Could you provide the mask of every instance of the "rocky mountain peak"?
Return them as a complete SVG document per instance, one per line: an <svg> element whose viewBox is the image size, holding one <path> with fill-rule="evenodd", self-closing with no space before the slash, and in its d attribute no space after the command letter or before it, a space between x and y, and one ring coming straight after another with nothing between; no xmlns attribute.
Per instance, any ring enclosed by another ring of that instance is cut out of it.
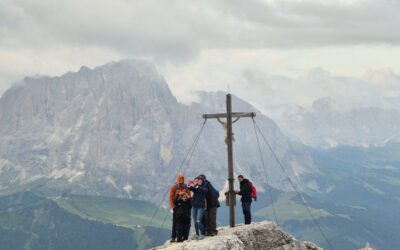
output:
<svg viewBox="0 0 400 250"><path fill-rule="evenodd" d="M233 228L225 227L217 229L219 230L218 235L213 237L207 237L203 240L198 241L196 240L189 240L182 243L166 243L162 246L153 248L153 250L212 250L226 250L230 249L245 250L276 249L308 250L317 250L322 249L313 243L309 242L303 242L299 241L279 228L273 222L265 221L260 222L247 225L239 225Z"/></svg>
<svg viewBox="0 0 400 250"><path fill-rule="evenodd" d="M26 78L23 82L8 90L0 99L0 190L26 185L80 194L115 196L125 196L148 200L159 198L163 192L155 192L166 188L175 174L203 121L202 113L224 111L225 101L225 92L203 94L201 102L188 106L178 103L172 94L165 80L151 64L138 60L126 60L111 63L91 69L84 66L77 72L70 72L58 77ZM225 182L226 164L226 153L224 145L223 128L218 122L209 121L199 142L190 167L186 173L191 178L202 172L211 178L218 188ZM314 174L315 166L307 153L300 147L291 144L280 131L274 122L258 112L257 120L278 154L287 162L290 175ZM238 148L235 158L238 173L244 174L260 184L264 181L263 172L255 141L255 135L250 119L243 119L235 124L234 130ZM272 162L270 174L275 177L270 181L271 185L285 189L282 183L283 174L279 168ZM257 112L254 107L239 98L233 97L233 111ZM163 185L147 185L154 181Z"/></svg>
<svg viewBox="0 0 400 250"><path fill-rule="evenodd" d="M332 109L332 99L328 97L324 97L326 98L320 98L314 101L312 105L312 108L316 111L320 112L324 112L328 111Z"/></svg>
<svg viewBox="0 0 400 250"><path fill-rule="evenodd" d="M0 101L0 133L12 133L26 129L30 131L32 122L38 126L56 122L62 123L61 113L77 111L79 105L81 111L86 110L85 115L92 114L96 110L109 111L114 108L130 109L134 106L140 106L142 110L135 110L143 115L150 106L165 107L178 104L166 82L153 65L147 62L139 60L122 60L124 61L110 63L93 69L83 66L76 72L70 72L58 77L27 77L4 93ZM120 110L113 110L113 114L123 112ZM131 113L136 111L124 110Z"/></svg>

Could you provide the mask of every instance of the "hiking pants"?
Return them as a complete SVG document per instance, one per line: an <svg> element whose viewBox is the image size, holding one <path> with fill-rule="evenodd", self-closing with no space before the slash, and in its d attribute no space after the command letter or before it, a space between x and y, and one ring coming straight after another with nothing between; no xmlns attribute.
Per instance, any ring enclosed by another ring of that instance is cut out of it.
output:
<svg viewBox="0 0 400 250"><path fill-rule="evenodd" d="M243 211L245 224L250 224L251 222L251 201L249 202L242 202L242 209Z"/></svg>
<svg viewBox="0 0 400 250"><path fill-rule="evenodd" d="M192 210L192 215L195 226L196 235L204 235L204 227L202 221L204 213L204 208L197 207L193 207Z"/></svg>
<svg viewBox="0 0 400 250"><path fill-rule="evenodd" d="M176 220L176 213L174 208L173 210L173 214L172 227L171 238L175 239L177 236Z"/></svg>
<svg viewBox="0 0 400 250"><path fill-rule="evenodd" d="M205 232L209 234L216 233L216 223L217 207L212 207L214 208L207 208L207 210L205 210L205 222L206 220L205 228Z"/></svg>
<svg viewBox="0 0 400 250"><path fill-rule="evenodd" d="M189 220L179 220L176 222L177 234L177 242L183 242L183 241L188 239L189 235L190 228L191 224L190 222L190 218L187 219Z"/></svg>

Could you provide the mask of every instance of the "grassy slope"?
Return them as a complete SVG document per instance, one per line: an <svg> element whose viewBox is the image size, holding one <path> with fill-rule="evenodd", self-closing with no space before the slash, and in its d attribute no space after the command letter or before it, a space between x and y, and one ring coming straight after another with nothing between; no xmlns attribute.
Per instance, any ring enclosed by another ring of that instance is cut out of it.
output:
<svg viewBox="0 0 400 250"><path fill-rule="evenodd" d="M400 244L400 240L396 239L397 229L399 225L399 220L388 216L376 210L369 208L340 205L324 201L318 198L313 198L306 195L306 199L310 208L312 214L324 233L332 244L335 249L357 249L364 245L367 241L371 242L380 249L390 249L390 246L394 246ZM303 240L312 240L327 249L330 249L317 227L301 202L293 193L281 193L278 197L274 204L278 219L279 225L286 231L292 234L297 238ZM254 205L254 219L259 220L266 219L274 221L271 204L267 204L263 209L259 204L257 210ZM259 202L269 199L265 194L260 194Z"/></svg>
<svg viewBox="0 0 400 250"><path fill-rule="evenodd" d="M284 223L290 220L297 220L302 221L310 219L308 214L303 205L298 200L295 193L284 193L273 203L277 211L277 218L279 222ZM317 219L327 216L334 216L323 209L318 209L310 207L310 210L316 220ZM272 205L269 205L265 207L256 211L255 216L262 217L266 215L273 215ZM274 219L272 216L270 219Z"/></svg>
<svg viewBox="0 0 400 250"><path fill-rule="evenodd" d="M99 220L105 223L109 223L134 229L140 226L147 225L150 221L154 213L157 208L152 204L147 202L135 200L103 197L85 196L78 196L75 195L62 198L55 198L54 201L61 207L72 213L76 214L84 218ZM156 227L161 227L167 212L166 209L160 208L155 217L151 226ZM162 228L169 228L171 224L169 219L167 218Z"/></svg>
<svg viewBox="0 0 400 250"><path fill-rule="evenodd" d="M169 231L171 227L171 220L169 210L162 208L157 209L156 206L148 202L135 200L115 198L105 197L71 195L71 196L53 199L59 206L66 210L83 218L99 221L106 223L124 227L132 229L135 233L136 240L141 241L144 243L138 248L150 247L159 245L169 238ZM142 240L141 238L147 225L149 226ZM153 221L152 218L155 213Z"/></svg>
<svg viewBox="0 0 400 250"><path fill-rule="evenodd" d="M135 227L135 225L148 223L149 214L154 211L154 206L148 203L122 199L76 196L54 199L50 199L38 196L31 192L24 192L0 198L0 243L8 249L136 249L144 249L162 243L168 236L169 230L161 230L153 225L162 223L156 219L143 237L142 246L138 247L136 243L145 229ZM155 238L156 234L161 237Z"/></svg>
<svg viewBox="0 0 400 250"><path fill-rule="evenodd" d="M327 193L312 193L306 199L315 218L336 249L356 249L368 241L380 249L389 249L400 244L397 231L400 226L400 222L397 214L400 209L400 161L400 145L395 144L382 148L363 149L348 147L342 147L331 150L320 150L310 149L316 163L322 171L320 181L333 188ZM132 200L100 197L70 196L52 199L63 211L92 221L121 226L135 231L136 240L144 230L137 225L147 225L155 210L154 205L145 202ZM296 237L303 240L313 240L328 249L327 245L298 198L291 193L284 193L274 190L275 205L280 225ZM0 218L0 231L11 239L15 237L23 239L25 246L30 246L41 236L21 229L30 226L24 222L34 215L6 213L3 208ZM161 208L144 238L149 245L158 245L162 240L167 238L170 224L170 217L168 217L159 238L157 227L161 227L164 217L169 212ZM270 198L260 193L259 202L253 203L253 209L256 219L273 219L271 205L267 202ZM8 200L6 204L16 206L25 202L31 206L36 202L25 197L28 201L18 200ZM9 249L18 249L19 241L8 240L7 242L15 247ZM220 224L226 224L225 214L219 217ZM242 218L239 201L237 208L237 216ZM4 240L5 236L0 238L0 243ZM225 209L221 208L219 214ZM40 204L40 208L46 204ZM2 206L0 201L0 211Z"/></svg>
<svg viewBox="0 0 400 250"><path fill-rule="evenodd" d="M400 144L392 144L382 148L372 148L364 149L349 147L341 147L330 150L320 150L310 149L314 157L314 160L319 167L322 173L319 179L322 186L330 186L329 192L311 193L306 198L313 215L317 220L323 231L331 241L335 249L358 249L368 241L379 249L393 249L400 244L400 239L396 236L400 227L400 220L397 215L400 210ZM275 201L275 206L280 224L283 228L302 240L313 240L329 250L328 246L303 206L300 200L289 193L285 194L279 193ZM260 218L267 218L273 220L272 212L270 204L266 204L263 208L257 207L255 215ZM268 196L261 199L269 200Z"/></svg>

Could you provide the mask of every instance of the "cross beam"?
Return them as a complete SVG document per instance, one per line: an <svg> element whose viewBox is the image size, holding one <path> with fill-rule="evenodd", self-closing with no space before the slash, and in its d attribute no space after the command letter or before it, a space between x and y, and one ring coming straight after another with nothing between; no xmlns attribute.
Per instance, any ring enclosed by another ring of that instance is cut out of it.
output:
<svg viewBox="0 0 400 250"><path fill-rule="evenodd" d="M227 196L229 206L230 216L230 227L234 227L235 223L234 208L236 199L236 195L234 191L233 163L233 157L232 142L233 138L232 127L232 118L236 118L235 121L243 117L249 117L254 118L257 114L253 112L232 112L231 94L227 94L226 99L226 105L227 113L206 114L202 114L204 119L218 119L219 122L221 118L226 118L227 133L226 144L227 142L228 160L228 179L229 185L228 198Z"/></svg>
<svg viewBox="0 0 400 250"><path fill-rule="evenodd" d="M252 112L247 113L243 112L234 112L230 114L232 114L232 118L239 118L246 117L250 117L252 118L256 116L256 113ZM217 113L215 114L203 114L203 118L205 119L220 118L227 118L227 113Z"/></svg>

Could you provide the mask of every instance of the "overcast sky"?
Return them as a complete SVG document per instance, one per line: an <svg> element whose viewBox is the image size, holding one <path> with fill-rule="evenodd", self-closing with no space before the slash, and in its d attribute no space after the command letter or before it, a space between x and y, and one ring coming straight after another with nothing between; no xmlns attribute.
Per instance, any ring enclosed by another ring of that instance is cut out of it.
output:
<svg viewBox="0 0 400 250"><path fill-rule="evenodd" d="M184 102L192 101L191 90L228 90L228 84L232 93L247 99L259 107L286 103L302 105L308 105L318 98L329 96L340 102L362 106L381 106L387 108L400 107L400 0L328 0L324 1L308 0L227 0L223 1L213 0L134 0L71 0L67 1L47 0L0 0L0 95L13 83L30 75L59 75L71 70L76 71L82 64L91 67L126 58L144 58L153 62L166 78L175 95Z"/></svg>

